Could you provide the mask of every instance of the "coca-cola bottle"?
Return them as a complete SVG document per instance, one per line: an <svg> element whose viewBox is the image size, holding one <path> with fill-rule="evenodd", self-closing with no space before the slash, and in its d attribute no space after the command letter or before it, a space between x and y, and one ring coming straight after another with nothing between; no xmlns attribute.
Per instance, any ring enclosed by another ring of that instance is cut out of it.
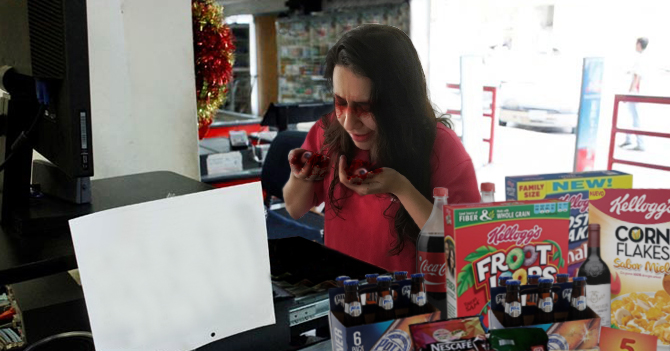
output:
<svg viewBox="0 0 670 351"><path fill-rule="evenodd" d="M433 190L434 204L433 209L427 221L421 230L417 240L416 248L417 250L417 273L424 273L427 299L429 303L440 310L443 320L447 315L446 290L446 264L445 253L444 224L442 216L443 210L443 206L447 205L448 189L438 187Z"/></svg>

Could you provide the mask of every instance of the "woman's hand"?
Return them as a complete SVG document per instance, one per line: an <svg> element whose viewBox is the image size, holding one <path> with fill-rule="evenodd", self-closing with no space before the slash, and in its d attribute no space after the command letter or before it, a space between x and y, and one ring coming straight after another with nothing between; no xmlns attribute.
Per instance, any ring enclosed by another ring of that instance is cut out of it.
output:
<svg viewBox="0 0 670 351"><path fill-rule="evenodd" d="M322 181L327 172L330 159L326 156L299 148L290 151L288 158L292 173L293 176L304 181Z"/></svg>
<svg viewBox="0 0 670 351"><path fill-rule="evenodd" d="M341 156L339 162L339 181L348 188L361 195L388 193L398 196L407 186L409 182L403 175L391 168L381 168L369 171L363 167L353 171L353 174L348 174L345 156Z"/></svg>

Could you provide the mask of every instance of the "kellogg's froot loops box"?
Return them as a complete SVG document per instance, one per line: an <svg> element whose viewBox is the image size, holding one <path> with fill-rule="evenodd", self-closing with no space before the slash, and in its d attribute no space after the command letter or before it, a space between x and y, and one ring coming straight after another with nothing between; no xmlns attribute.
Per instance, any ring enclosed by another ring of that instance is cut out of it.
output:
<svg viewBox="0 0 670 351"><path fill-rule="evenodd" d="M571 173L538 175L506 177L506 200L532 200L555 199L571 202L568 261L568 273L572 276L576 276L579 268L588 255L587 244L589 217L588 213L589 205L589 199L595 196L604 189L612 188L625 189L632 189L632 175L616 171L592 171L594 172Z"/></svg>
<svg viewBox="0 0 670 351"><path fill-rule="evenodd" d="M445 252L447 263L447 310L448 318L477 315L483 315L487 326L491 286L497 286L498 277L502 275L511 275L525 285L528 275L536 274L546 277L552 277L557 273L566 273L567 267L568 228L570 219L570 203L552 200L519 202L451 205L444 206Z"/></svg>
<svg viewBox="0 0 670 351"><path fill-rule="evenodd" d="M611 315L612 327L657 336L659 340L658 350L670 350L670 189L606 189L602 197L590 200L590 223L598 223L601 227L600 255L609 268L612 276L611 293Z"/></svg>

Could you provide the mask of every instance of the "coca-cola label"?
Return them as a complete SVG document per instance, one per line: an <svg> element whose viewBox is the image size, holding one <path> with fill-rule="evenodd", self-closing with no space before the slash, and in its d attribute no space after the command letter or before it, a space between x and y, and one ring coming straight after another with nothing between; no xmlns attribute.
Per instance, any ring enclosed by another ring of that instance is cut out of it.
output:
<svg viewBox="0 0 670 351"><path fill-rule="evenodd" d="M419 265L419 273L423 273L427 292L441 293L446 292L446 263L445 254L442 252L429 252L417 251L417 258Z"/></svg>

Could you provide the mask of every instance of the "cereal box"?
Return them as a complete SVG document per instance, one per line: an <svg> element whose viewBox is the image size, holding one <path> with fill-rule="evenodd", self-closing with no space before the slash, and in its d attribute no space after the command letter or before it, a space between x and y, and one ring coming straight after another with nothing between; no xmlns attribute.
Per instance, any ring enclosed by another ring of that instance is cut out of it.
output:
<svg viewBox="0 0 670 351"><path fill-rule="evenodd" d="M670 190L664 189L606 189L598 199L590 199L590 223L599 223L601 228L600 256L608 266L612 275L611 296L612 327L620 329L659 336L659 350L670 350Z"/></svg>
<svg viewBox="0 0 670 351"><path fill-rule="evenodd" d="M551 278L555 273L566 273L567 269L566 263L568 242L567 238L570 204L554 200L521 202L454 205L444 206L445 234L445 251L447 266L447 312L448 318L467 316L478 314L484 316L484 322L488 327L488 312L490 297L490 288L496 286L498 278L501 274L511 275L525 284L528 274L536 274Z"/></svg>
<svg viewBox="0 0 670 351"><path fill-rule="evenodd" d="M616 171L595 171L591 172L554 174L525 176L506 177L506 200L530 200L557 199L571 202L568 261L568 273L572 276L576 276L579 268L588 255L587 244L589 219L588 215L589 199L591 195L608 188L630 189L632 185L632 175Z"/></svg>

